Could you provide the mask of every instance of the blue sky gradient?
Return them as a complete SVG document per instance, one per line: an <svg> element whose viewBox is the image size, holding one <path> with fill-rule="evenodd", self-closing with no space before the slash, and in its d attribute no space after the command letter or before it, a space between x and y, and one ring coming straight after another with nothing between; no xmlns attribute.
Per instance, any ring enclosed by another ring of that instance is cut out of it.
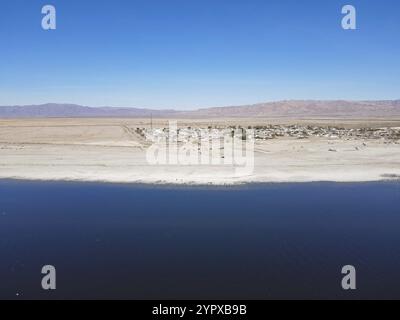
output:
<svg viewBox="0 0 400 320"><path fill-rule="evenodd" d="M400 1L396 0L198 0L50 0L46 1L28 0L0 0L0 105L36 104L50 102L74 103L95 106L119 106L190 109L200 107L235 105L286 99L400 99ZM41 27L41 7L51 3L57 8L57 31L44 31ZM341 7L352 3L357 9L357 30L351 31L341 29Z"/></svg>

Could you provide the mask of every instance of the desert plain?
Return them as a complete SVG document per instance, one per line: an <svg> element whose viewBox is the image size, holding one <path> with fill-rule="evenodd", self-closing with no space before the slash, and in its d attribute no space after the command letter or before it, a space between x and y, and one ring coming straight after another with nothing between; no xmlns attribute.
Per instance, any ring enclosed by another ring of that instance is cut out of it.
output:
<svg viewBox="0 0 400 320"><path fill-rule="evenodd" d="M146 151L152 143L140 135L140 130L164 129L168 127L168 119L102 118L45 118L41 119L0 119L0 179L79 181L123 183L221 185L229 185L260 182L313 182L317 181L358 182L388 180L398 180L400 176L400 141L398 136L387 138L357 136L349 138L338 137L334 135L315 136L311 135L306 137L279 136L268 139L256 139L254 143L254 170L242 175L236 174L232 165L190 165L150 164L146 158ZM265 118L258 119L234 118L217 119L180 119L177 126L181 128L228 128L233 126L245 128L268 126L293 126L326 128L335 127L351 130L366 128L373 131L382 128L396 131L400 130L400 118L358 119L313 119Z"/></svg>

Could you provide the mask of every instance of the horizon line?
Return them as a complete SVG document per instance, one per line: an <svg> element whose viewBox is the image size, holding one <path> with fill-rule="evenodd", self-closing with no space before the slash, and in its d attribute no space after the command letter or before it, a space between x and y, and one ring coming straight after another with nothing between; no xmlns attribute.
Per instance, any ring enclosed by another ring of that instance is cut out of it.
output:
<svg viewBox="0 0 400 320"><path fill-rule="evenodd" d="M84 104L73 103L65 102L50 102L42 103L24 104L4 105L0 105L0 108L7 108L11 107L15 108L30 107L37 107L49 105L62 105L75 106L94 109L108 108L119 109L134 109L154 111L167 111L186 112L219 108L241 107L248 106L255 106L263 104L267 104L287 102L391 102L400 101L400 97L396 99L290 99L274 100L258 102L246 104L242 104L217 106L199 107L186 109L180 108L169 107L160 109L156 107L139 107L131 106L127 107L119 106L106 105L100 106L92 106Z"/></svg>

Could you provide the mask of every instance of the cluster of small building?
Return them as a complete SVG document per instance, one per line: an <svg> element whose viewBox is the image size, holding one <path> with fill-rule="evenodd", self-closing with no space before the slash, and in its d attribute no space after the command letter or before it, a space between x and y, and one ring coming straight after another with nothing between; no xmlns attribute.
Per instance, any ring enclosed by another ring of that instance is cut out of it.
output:
<svg viewBox="0 0 400 320"><path fill-rule="evenodd" d="M196 128L189 127L185 128L178 128L172 132L169 128L159 128L153 129L137 128L135 131L147 141L155 142L165 140L173 140L179 142L198 141L202 139L209 140L219 139L229 137L244 140L255 137L247 135L251 132L241 128L206 128Z"/></svg>
<svg viewBox="0 0 400 320"><path fill-rule="evenodd" d="M366 128L350 129L328 126L330 127L292 125L287 126L281 125L271 125L269 126L262 126L254 127L255 137L258 140L267 140L282 137L289 137L301 139L306 139L310 137L316 137L334 139L344 139L348 140L355 139L371 139L400 140L400 128Z"/></svg>
<svg viewBox="0 0 400 320"><path fill-rule="evenodd" d="M283 137L287 137L299 139L306 139L311 137L315 137L332 139L359 140L363 139L367 140L371 139L375 140L379 139L396 142L400 142L400 128L365 128L349 129L330 126L326 127L314 126L288 125L267 125L265 126L257 126L244 128L240 126L234 126L203 129L190 127L177 129L173 134L180 141L197 140L201 137L207 136L212 139L216 139L228 135L245 140L249 137L248 133L251 132L251 136L256 140L268 140ZM137 128L136 132L148 141L152 141L171 138L171 134L169 128L159 128L155 129Z"/></svg>

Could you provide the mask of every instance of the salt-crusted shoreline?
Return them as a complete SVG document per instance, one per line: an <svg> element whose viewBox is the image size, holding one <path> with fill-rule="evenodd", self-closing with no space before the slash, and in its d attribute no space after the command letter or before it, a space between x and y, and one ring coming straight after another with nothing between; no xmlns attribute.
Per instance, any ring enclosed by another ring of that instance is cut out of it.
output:
<svg viewBox="0 0 400 320"><path fill-rule="evenodd" d="M77 181L122 183L165 184L208 185L231 185L251 183L304 182L330 181L335 182L363 182L396 179L400 178L400 147L396 145L384 145L377 143L370 143L362 150L353 151L354 147L351 143L338 142L334 145L324 142L282 141L258 145L255 152L254 172L237 177L234 166L208 166L150 165L145 162L145 152L139 149L121 148L112 148L93 146L72 146L26 145L22 148L15 146L7 146L1 150L0 169L0 178L7 179ZM336 152L329 151L331 147L335 147Z"/></svg>
<svg viewBox="0 0 400 320"><path fill-rule="evenodd" d="M256 141L254 148L254 169L240 174L233 165L150 165L146 159L146 147L134 134L127 124L120 125L113 123L109 125L100 124L88 126L80 120L78 124L71 125L71 119L66 126L48 119L45 125L27 125L26 122L14 124L0 122L0 179L36 180L41 181L76 181L122 183L149 184L201 185L235 185L253 183L285 183L330 181L335 182L362 182L396 180L400 179L400 145L397 141L354 139L331 139L324 137L311 137L304 139L285 137L264 141Z"/></svg>

